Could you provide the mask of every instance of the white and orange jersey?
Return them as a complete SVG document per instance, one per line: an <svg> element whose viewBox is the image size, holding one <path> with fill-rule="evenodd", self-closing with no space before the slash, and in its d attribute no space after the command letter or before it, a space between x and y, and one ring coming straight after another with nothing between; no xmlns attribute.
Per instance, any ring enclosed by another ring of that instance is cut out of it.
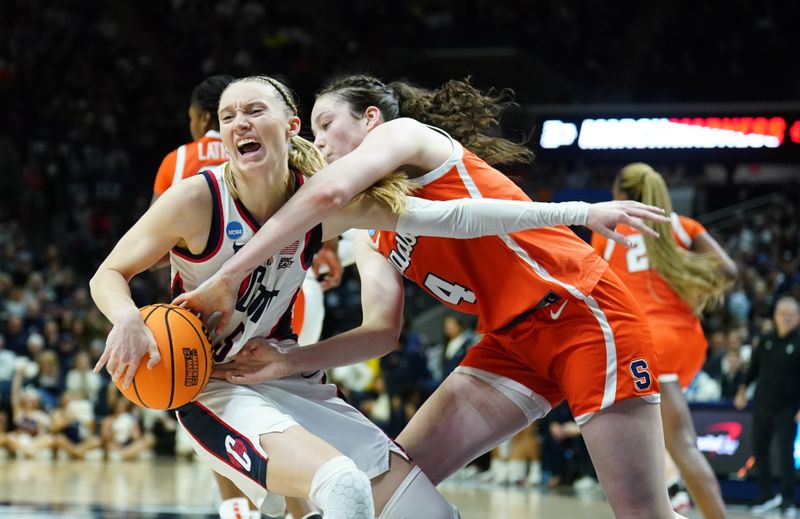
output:
<svg viewBox="0 0 800 519"><path fill-rule="evenodd" d="M261 337L287 338L293 336L291 326L293 305L314 255L321 246L322 228L318 225L302 237L296 240L254 269L242 282L233 314L229 323L214 346L214 360L220 363L238 352L250 338ZM223 178L224 164L202 172L212 195L212 220L205 249L197 255L176 246L170 252L172 290L173 298L187 290L193 290L219 270L257 231L260 226L245 207L228 190ZM295 171L295 187L299 188L305 179Z"/></svg>
<svg viewBox="0 0 800 519"><path fill-rule="evenodd" d="M160 196L167 189L181 180L193 176L201 171L228 161L228 156L218 131L210 130L199 140L183 145L169 153L163 160L159 168L154 182L153 193Z"/></svg>
<svg viewBox="0 0 800 519"><path fill-rule="evenodd" d="M591 292L608 266L592 248L565 226L558 226L466 240L405 235L384 231L370 232L378 249L404 276L414 281L435 297L455 310L479 315L479 329L484 332L500 329L522 314L565 297L581 297ZM421 185L415 192L415 196L431 200L444 200L481 197L512 200L530 200L523 191L503 174L452 139L453 151L445 164L414 180Z"/></svg>
<svg viewBox="0 0 800 519"><path fill-rule="evenodd" d="M697 319L691 307L682 299L662 276L650 266L644 238L639 231L627 225L618 225L616 231L629 237L633 244L631 248L627 249L596 233L592 236L592 244L636 297L651 324L682 327L695 326ZM690 251L695 238L706 231L702 224L690 218L671 213L672 237L680 247Z"/></svg>

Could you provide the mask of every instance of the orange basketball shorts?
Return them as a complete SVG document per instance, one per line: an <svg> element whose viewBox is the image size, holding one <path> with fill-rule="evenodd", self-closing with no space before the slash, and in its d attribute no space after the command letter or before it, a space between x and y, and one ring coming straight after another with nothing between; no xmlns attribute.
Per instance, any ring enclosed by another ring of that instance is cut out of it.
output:
<svg viewBox="0 0 800 519"><path fill-rule="evenodd" d="M620 279L609 268L589 295L563 293L561 299L534 312L525 320L507 330L485 334L482 341L469 350L461 366L486 371L518 382L545 399L553 406L566 399L577 422L583 424L594 414L620 401L638 396L652 403L659 403L657 355L649 327L638 304Z"/></svg>

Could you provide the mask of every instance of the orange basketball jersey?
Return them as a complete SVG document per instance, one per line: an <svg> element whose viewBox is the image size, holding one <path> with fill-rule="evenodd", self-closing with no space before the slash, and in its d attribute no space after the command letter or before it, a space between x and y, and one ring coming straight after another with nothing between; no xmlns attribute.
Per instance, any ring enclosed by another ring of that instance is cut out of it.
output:
<svg viewBox="0 0 800 519"><path fill-rule="evenodd" d="M162 162L157 173L153 189L154 194L161 195L171 186L183 179L190 177L207 168L224 163L228 160L228 156L218 132L211 130L198 140L181 146L167 155Z"/></svg>
<svg viewBox="0 0 800 519"><path fill-rule="evenodd" d="M465 240L404 235L386 231L370 232L378 249L404 276L414 281L435 297L455 310L480 315L479 329L483 332L498 330L528 310L545 305L578 292L588 295L608 267L592 248L565 226L536 229L504 235ZM530 200L523 191L504 175L453 140L454 149L449 159L438 168L416 179L420 186L413 195L430 200L445 200L463 198L492 198L512 200Z"/></svg>
<svg viewBox="0 0 800 519"><path fill-rule="evenodd" d="M608 261L611 267L636 297L643 309L648 320L652 324L667 326L694 327L697 319L691 307L681 299L671 286L660 274L650 267L644 238L638 230L626 225L619 225L616 230L620 233L629 236L633 243L633 248L627 249L596 233L592 236L592 244L599 254ZM672 235L678 245L689 251L695 238L706 231L700 223L690 218L673 213L671 217Z"/></svg>

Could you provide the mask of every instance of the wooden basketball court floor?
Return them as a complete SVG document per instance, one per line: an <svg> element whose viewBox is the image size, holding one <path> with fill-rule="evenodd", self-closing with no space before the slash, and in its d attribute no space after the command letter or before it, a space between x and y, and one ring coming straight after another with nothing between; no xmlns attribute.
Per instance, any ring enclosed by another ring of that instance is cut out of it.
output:
<svg viewBox="0 0 800 519"><path fill-rule="evenodd" d="M0 460L0 516L24 519L73 518L79 519L132 518L152 519L187 518L215 519L213 482L209 470L197 462L156 459L135 462L42 460ZM599 490L581 494L543 490L535 488L507 488L469 483L445 482L441 488L444 495L458 506L463 519L516 519L527 518L588 519L612 519L611 511ZM729 515L733 519L751 517L744 507L732 507ZM701 517L694 509L689 515L693 519Z"/></svg>

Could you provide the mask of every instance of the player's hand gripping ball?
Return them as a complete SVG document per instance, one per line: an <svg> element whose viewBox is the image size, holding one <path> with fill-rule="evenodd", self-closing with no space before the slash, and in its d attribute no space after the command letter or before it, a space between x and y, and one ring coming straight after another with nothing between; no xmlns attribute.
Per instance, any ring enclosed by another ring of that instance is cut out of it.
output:
<svg viewBox="0 0 800 519"><path fill-rule="evenodd" d="M212 371L213 361L211 346L208 335L200 319L189 311L178 306L163 304L155 304L141 308L140 312L145 323L153 333L161 355L161 360L151 369L147 368L148 355L139 365L132 384L126 389L122 389L119 384L121 377L117 382L117 386L124 396L139 406L155 409L166 410L178 408L192 401L208 383Z"/></svg>

